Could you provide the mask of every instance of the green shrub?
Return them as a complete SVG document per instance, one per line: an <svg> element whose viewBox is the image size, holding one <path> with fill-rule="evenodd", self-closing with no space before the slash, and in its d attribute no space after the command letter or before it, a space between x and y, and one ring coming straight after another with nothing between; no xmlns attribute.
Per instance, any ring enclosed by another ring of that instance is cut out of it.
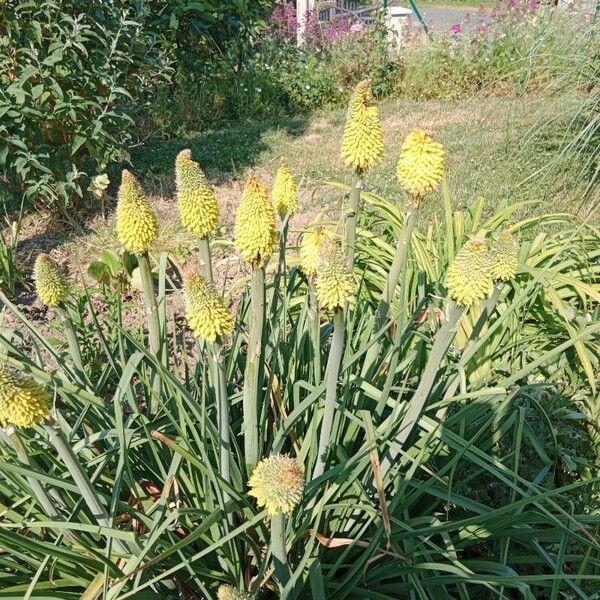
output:
<svg viewBox="0 0 600 600"><path fill-rule="evenodd" d="M110 162L127 158L127 144L135 129L131 118L132 94L137 98L166 73L163 57L134 15L126 13L124 4L105 1L81 8L81 3L68 0L45 0L41 2L19 2L10 0L3 3L0 24L0 112L2 119L0 130L3 146L0 158L2 167L17 180L27 198L63 210L73 201L83 196L92 177L103 173Z"/></svg>

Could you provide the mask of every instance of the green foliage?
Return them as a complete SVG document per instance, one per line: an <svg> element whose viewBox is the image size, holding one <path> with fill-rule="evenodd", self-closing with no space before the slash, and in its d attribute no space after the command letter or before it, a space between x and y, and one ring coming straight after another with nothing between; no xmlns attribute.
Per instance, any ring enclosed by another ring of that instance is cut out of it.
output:
<svg viewBox="0 0 600 600"><path fill-rule="evenodd" d="M81 198L91 177L102 173L111 161L122 160L127 156L126 147L134 130L131 112L132 91L138 100L146 88L162 76L165 67L161 56L135 16L126 12L124 6L107 1L81 9L80 3L69 0L45 0L41 2L6 2L2 4L0 54L0 113L3 117L0 132L3 141L2 166L20 182L26 197L64 210L74 199Z"/></svg>
<svg viewBox="0 0 600 600"><path fill-rule="evenodd" d="M331 315L321 312L314 345L308 281L293 265L295 258L288 246L287 261L268 266L263 380L258 393L260 456L286 451L302 460L308 477L303 499L287 522L287 559L293 576L286 597L391 599L411 595L424 600L434 597L489 598L514 595L526 598L592 597L600 586L597 507L598 466L586 451L598 409L594 389L598 363L600 276L598 232L561 213L515 220L522 205L508 205L484 220L481 200L468 210L452 212L448 193L444 193L445 223L416 228L410 245L408 267L396 290L396 305L384 331L372 332L370 322L404 222L398 204L365 192L358 237L356 274L362 279L361 291L349 307L329 459L322 477L309 479L315 465L331 331ZM230 422L230 482L223 476L218 458L224 447L218 432L218 389L213 378L214 350L197 343L167 307L180 304L181 283L178 271L163 254L155 256L160 343L167 365L146 350L140 324L129 317L141 307L139 298L127 305L111 294L102 313L87 292L79 297L73 319L82 343L88 387L79 387L70 358L9 301L6 306L21 322L23 328L0 333L3 362L27 373L54 392L61 427L113 523L97 526L76 485L40 428L19 432L32 464L19 464L10 446L0 445L4 520L0 535L5 552L0 573L5 598L20 598L29 590L41 595L51 585L54 598L76 598L85 592L105 599L214 595L222 582L278 597L271 556L283 553L270 536L268 519L247 494L242 402L250 314L246 275L231 287L244 290L236 305L237 328L218 356L225 371ZM515 280L499 285L491 299L469 310L434 376L427 404L406 445L380 485L375 473L424 374L446 305L445 273L456 252L473 233L484 231L491 237L507 225L519 237L519 269ZM59 519L45 516L25 478L35 478L59 497ZM374 378L361 377L366 350L376 340L383 342ZM108 539L128 547L126 561L108 560ZM153 394L152 373L160 374L162 393ZM335 184L339 207L348 188Z"/></svg>
<svg viewBox="0 0 600 600"><path fill-rule="evenodd" d="M16 285L24 283L24 275L21 268L17 262L19 238L21 223L21 217L20 214L16 220L12 220L6 219L6 231L0 234L0 290L9 297L14 297Z"/></svg>
<svg viewBox="0 0 600 600"><path fill-rule="evenodd" d="M424 99L468 97L478 93L524 94L545 90L550 83L562 79L565 69L575 71L593 57L595 25L584 18L542 7L531 13L519 8L519 3L514 10L496 12L475 25L475 32L437 36L427 45L409 47L405 57L405 74L401 84L402 93L411 97Z"/></svg>

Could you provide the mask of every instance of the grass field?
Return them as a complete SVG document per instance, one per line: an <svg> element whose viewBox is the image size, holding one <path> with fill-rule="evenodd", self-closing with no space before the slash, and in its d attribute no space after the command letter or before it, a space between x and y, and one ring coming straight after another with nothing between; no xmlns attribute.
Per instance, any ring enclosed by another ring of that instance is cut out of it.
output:
<svg viewBox="0 0 600 600"><path fill-rule="evenodd" d="M386 100L380 106L386 145L384 161L368 175L367 185L370 190L391 199L402 198L395 177L395 167L402 139L413 127L421 127L433 133L446 149L449 188L456 208L469 207L478 197L485 197L489 212L514 201L531 201L530 208L523 209L523 214L546 211L577 211L582 218L587 216L591 201L582 197L586 179L575 157L564 157L561 163L552 163L561 140L560 127L552 135L530 134L538 123L560 114L574 98L566 97L560 100L487 98L451 102ZM292 225L300 229L317 214L335 209L340 199L339 193L322 184L328 181L351 182L339 156L339 148L345 116L344 109L312 116L240 123L227 128L138 146L132 153L132 166L149 191L164 224L160 247L183 256L196 244L180 228L173 205L174 185L173 165L175 156L181 149L189 147L206 172L222 205L223 227L231 228L243 181L250 170L256 170L260 178L269 184L282 157L302 181L302 206ZM61 239L65 251L82 269L106 247L118 248L111 218L105 223L97 216L85 235ZM424 208L421 226L442 216L441 196L430 198ZM110 175L114 183L120 179L116 170Z"/></svg>

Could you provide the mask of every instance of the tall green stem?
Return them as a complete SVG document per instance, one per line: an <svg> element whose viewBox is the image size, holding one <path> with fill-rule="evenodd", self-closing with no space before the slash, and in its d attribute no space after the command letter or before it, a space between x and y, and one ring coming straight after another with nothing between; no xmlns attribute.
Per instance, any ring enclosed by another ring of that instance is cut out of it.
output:
<svg viewBox="0 0 600 600"><path fill-rule="evenodd" d="M446 316L446 320L435 336L434 342L426 365L420 377L420 382L408 405L397 433L381 463L382 476L386 474L394 463L404 444L413 430L416 424L434 385L437 374L448 349L453 340L461 317L465 309L451 301Z"/></svg>
<svg viewBox="0 0 600 600"><path fill-rule="evenodd" d="M285 517L283 514L276 514L271 519L271 549L275 572L278 580L280 591L280 600L288 600L290 596L289 592L284 591L291 577L290 570L287 560Z"/></svg>
<svg viewBox="0 0 600 600"><path fill-rule="evenodd" d="M396 249L393 261L386 280L374 319L373 333L380 331L387 321L397 286L400 279L404 284L408 251L416 218L416 210L409 207L405 213L404 224ZM362 376L367 377L374 374L374 369L377 359L380 355L383 343L382 336L368 349L363 365ZM402 323L399 323L400 329L402 329ZM404 312L401 308L401 317Z"/></svg>
<svg viewBox="0 0 600 600"><path fill-rule="evenodd" d="M212 263L209 241L207 238L201 238L198 243L199 247L199 251L201 263L202 274L207 281L212 284L214 280L213 276Z"/></svg>
<svg viewBox="0 0 600 600"><path fill-rule="evenodd" d="M319 305L314 280L310 278L309 282L308 305L308 312L310 333L312 349L313 382L316 387L321 381L321 331L319 309Z"/></svg>
<svg viewBox="0 0 600 600"><path fill-rule="evenodd" d="M209 350L211 362L213 363L213 383L215 390L217 401L218 427L219 443L219 458L220 474L227 482L231 482L230 469L230 450L231 452L230 439L229 406L226 384L226 378L224 360L220 344L215 343L210 345Z"/></svg>
<svg viewBox="0 0 600 600"><path fill-rule="evenodd" d="M333 335L326 370L326 387L325 404L321 427L317 459L313 474L313 479L317 478L324 473L335 413L338 381L339 374L343 353L345 337L344 309L339 308L335 311L333 323Z"/></svg>
<svg viewBox="0 0 600 600"><path fill-rule="evenodd" d="M148 345L150 353L153 354L157 361L161 361L161 332L159 315L149 257L148 252L144 252L138 255L138 261L143 294L143 299L145 310L147 315L148 331ZM153 392L156 397L160 397L161 387L161 383L160 378L156 372L153 377ZM150 402L150 414L154 413L154 402Z"/></svg>
<svg viewBox="0 0 600 600"><path fill-rule="evenodd" d="M354 268L354 264L356 241L356 231L357 227L362 186L362 173L358 170L356 173L354 185L351 191L349 201L348 212L346 217L345 246L347 268L351 273Z"/></svg>
<svg viewBox="0 0 600 600"><path fill-rule="evenodd" d="M72 360L76 370L76 374L78 379L78 383L86 387L89 387L89 382L85 373L81 351L76 331L67 308L62 304L56 307L64 326L64 330Z"/></svg>
<svg viewBox="0 0 600 600"><path fill-rule="evenodd" d="M249 339L246 362L243 395L243 421L245 460L247 469L250 473L258 462L259 454L259 442L258 421L259 407L262 397L263 376L262 371L263 337L265 314L265 267L258 267L253 270L251 284L251 293Z"/></svg>
<svg viewBox="0 0 600 600"><path fill-rule="evenodd" d="M100 526L109 528L112 527L112 521L105 509L100 502L91 482L72 449L66 440L58 424L53 420L45 422L44 427L58 455L65 465L93 516ZM120 540L116 539L113 542L116 550L120 553L125 554L130 554L128 549Z"/></svg>

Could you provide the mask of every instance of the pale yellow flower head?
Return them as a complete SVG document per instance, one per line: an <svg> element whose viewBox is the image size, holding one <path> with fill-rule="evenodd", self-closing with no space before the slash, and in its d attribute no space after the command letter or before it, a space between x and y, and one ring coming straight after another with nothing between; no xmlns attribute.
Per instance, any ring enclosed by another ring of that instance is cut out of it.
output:
<svg viewBox="0 0 600 600"><path fill-rule="evenodd" d="M19 378L13 373L0 367L0 423L4 428L11 424L20 428L30 427L48 419L50 415L50 397L47 391L31 379Z"/></svg>
<svg viewBox="0 0 600 600"><path fill-rule="evenodd" d="M460 305L467 307L477 303L489 296L493 285L492 274L492 261L485 240L479 236L466 242L455 257L447 272L446 281L449 296Z"/></svg>
<svg viewBox="0 0 600 600"><path fill-rule="evenodd" d="M325 309L332 310L344 307L356 293L357 289L356 281L353 273L348 271L343 257L336 243L332 241L327 241L325 247L321 248L317 263L316 290L317 298L321 307Z"/></svg>
<svg viewBox="0 0 600 600"><path fill-rule="evenodd" d="M397 168L397 177L402 188L407 193L412 204L417 207L424 197L436 190L444 175L444 150L442 145L436 142L421 129L415 129L404 139Z"/></svg>
<svg viewBox="0 0 600 600"><path fill-rule="evenodd" d="M38 255L34 264L33 275L37 296L44 305L54 307L59 305L67 299L69 292L69 286L65 277L56 263L52 260L48 254L43 253Z"/></svg>
<svg viewBox="0 0 600 600"><path fill-rule="evenodd" d="M121 183L118 193L118 200L116 212L116 227L119 240L128 251L139 254L148 250L150 244L158 235L158 228L156 216L138 181L128 170L123 170Z"/></svg>
<svg viewBox="0 0 600 600"><path fill-rule="evenodd" d="M267 190L253 174L247 181L236 215L235 232L235 245L241 256L255 268L263 267L276 248L276 233L275 212L269 199Z"/></svg>
<svg viewBox="0 0 600 600"><path fill-rule="evenodd" d="M177 198L182 225L191 233L200 238L204 238L211 234L217 226L219 217L218 205L215 195L198 163L194 162L191 158L191 151L187 149L182 151L177 155L175 163Z"/></svg>
<svg viewBox="0 0 600 600"><path fill-rule="evenodd" d="M322 252L332 238L332 233L318 226L314 226L302 234L299 250L300 267L308 278L315 278L320 262L320 257Z"/></svg>
<svg viewBox="0 0 600 600"><path fill-rule="evenodd" d="M211 284L201 275L197 271L194 266L191 265L184 270L184 287L186 306L185 314L189 325L196 337L207 342L214 342L219 338L229 335L233 331L234 320L224 301Z"/></svg>
<svg viewBox="0 0 600 600"><path fill-rule="evenodd" d="M282 220L287 216L291 216L295 214L298 209L298 188L296 180L293 174L290 170L285 162L282 162L277 171L272 192L273 205Z"/></svg>
<svg viewBox="0 0 600 600"><path fill-rule="evenodd" d="M304 486L304 467L298 460L287 455L273 455L259 461L248 482L250 489L249 494L257 499L258 507L265 507L270 515L285 514L290 514L295 506L299 503L302 497Z"/></svg>
<svg viewBox="0 0 600 600"><path fill-rule="evenodd" d="M343 136L341 154L346 165L358 171L366 171L375 165L380 160L383 153L383 135L377 106L373 104L370 82L366 80L359 83L356 87L348 109L347 118Z"/></svg>
<svg viewBox="0 0 600 600"><path fill-rule="evenodd" d="M220 585L217 591L217 600L252 600L255 596L251 593L240 591L232 586L228 585Z"/></svg>
<svg viewBox="0 0 600 600"><path fill-rule="evenodd" d="M518 259L516 245L514 238L510 231L505 229L499 235L492 247L492 278L496 281L507 281L514 278L517 272L518 266Z"/></svg>

